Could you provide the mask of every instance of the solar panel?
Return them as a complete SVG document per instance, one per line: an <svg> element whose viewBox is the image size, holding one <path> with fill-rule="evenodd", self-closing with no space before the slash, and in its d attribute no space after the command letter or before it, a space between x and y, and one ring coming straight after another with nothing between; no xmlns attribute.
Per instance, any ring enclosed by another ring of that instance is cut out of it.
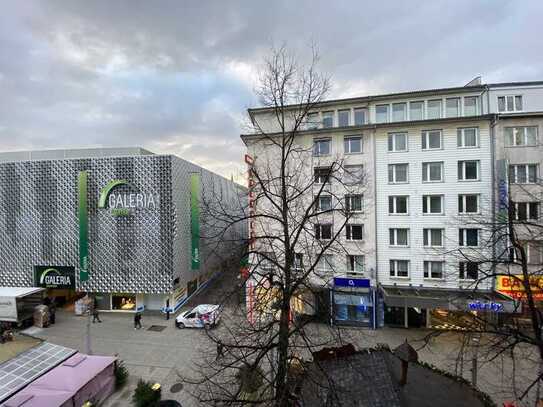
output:
<svg viewBox="0 0 543 407"><path fill-rule="evenodd" d="M16 392L64 361L77 352L76 350L45 342L44 342L28 350L5 362L0 365L0 403Z"/></svg>

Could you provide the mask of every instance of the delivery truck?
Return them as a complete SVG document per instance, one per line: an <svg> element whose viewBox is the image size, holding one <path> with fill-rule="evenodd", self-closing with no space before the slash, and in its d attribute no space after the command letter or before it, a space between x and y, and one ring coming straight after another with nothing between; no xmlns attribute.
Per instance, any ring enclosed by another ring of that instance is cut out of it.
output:
<svg viewBox="0 0 543 407"><path fill-rule="evenodd" d="M33 287L0 287L0 321L5 322L9 322L18 326L31 325L33 317L34 310L36 306L43 303L45 292L45 288Z"/></svg>

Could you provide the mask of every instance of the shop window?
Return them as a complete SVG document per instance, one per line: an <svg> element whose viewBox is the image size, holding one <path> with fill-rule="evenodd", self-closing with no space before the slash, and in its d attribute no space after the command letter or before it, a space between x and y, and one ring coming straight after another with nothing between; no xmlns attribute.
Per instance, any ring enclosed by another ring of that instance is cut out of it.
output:
<svg viewBox="0 0 543 407"><path fill-rule="evenodd" d="M136 296L131 294L113 294L111 298L112 310L121 310L130 311L136 309Z"/></svg>
<svg viewBox="0 0 543 407"><path fill-rule="evenodd" d="M363 324L367 325L371 324L371 318L373 306L371 298L371 294L349 294L337 292L334 295L334 312L335 320L341 322L350 322Z"/></svg>

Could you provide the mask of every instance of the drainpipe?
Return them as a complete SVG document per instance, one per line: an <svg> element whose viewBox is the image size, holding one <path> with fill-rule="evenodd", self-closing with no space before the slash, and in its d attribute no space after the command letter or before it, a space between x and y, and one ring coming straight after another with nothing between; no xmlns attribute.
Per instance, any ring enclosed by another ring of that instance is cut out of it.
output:
<svg viewBox="0 0 543 407"><path fill-rule="evenodd" d="M491 204L492 208L491 212L492 220L492 232L494 232L496 227L496 176L495 172L496 158L496 142L495 138L496 134L495 128L499 120L499 116L496 113L491 120L490 125L491 160ZM492 291L496 290L495 289L496 279L496 265L494 261L492 263ZM492 244L492 259L495 260L496 258L496 249L495 244Z"/></svg>

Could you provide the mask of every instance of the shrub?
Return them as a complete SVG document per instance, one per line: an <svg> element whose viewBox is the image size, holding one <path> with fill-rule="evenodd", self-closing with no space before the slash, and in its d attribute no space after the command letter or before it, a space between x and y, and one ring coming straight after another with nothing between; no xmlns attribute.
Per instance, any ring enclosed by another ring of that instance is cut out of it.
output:
<svg viewBox="0 0 543 407"><path fill-rule="evenodd" d="M128 370L125 365L123 361L118 361L115 366L114 375L115 373L115 385L116 389L119 389L124 386L127 381L129 374Z"/></svg>
<svg viewBox="0 0 543 407"><path fill-rule="evenodd" d="M136 407L152 407L157 405L160 400L161 396L160 390L156 391L152 389L153 384L140 379L135 390L132 400Z"/></svg>

